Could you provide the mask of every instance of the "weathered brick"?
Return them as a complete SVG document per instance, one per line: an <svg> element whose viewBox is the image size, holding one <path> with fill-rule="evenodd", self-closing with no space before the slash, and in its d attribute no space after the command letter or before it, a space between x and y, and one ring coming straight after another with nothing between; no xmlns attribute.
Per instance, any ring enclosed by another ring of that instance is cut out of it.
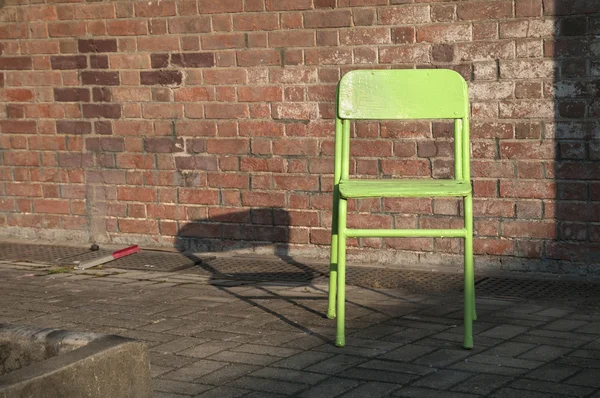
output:
<svg viewBox="0 0 600 398"><path fill-rule="evenodd" d="M87 71L81 71L81 77L82 83L88 85L120 85L119 72L109 72Z"/></svg>
<svg viewBox="0 0 600 398"><path fill-rule="evenodd" d="M215 65L214 53L206 52L202 53L185 53L171 54L171 65L176 66L191 68L210 67Z"/></svg>
<svg viewBox="0 0 600 398"><path fill-rule="evenodd" d="M60 120L56 120L56 129L57 133L62 134L76 134L78 135L91 133L92 129L91 128L91 123L86 121L76 121Z"/></svg>
<svg viewBox="0 0 600 398"><path fill-rule="evenodd" d="M92 53L113 52L117 52L117 39L79 39L77 43L79 52L84 53Z"/></svg>
<svg viewBox="0 0 600 398"><path fill-rule="evenodd" d="M2 57L0 60L0 70L23 70L32 69L32 57Z"/></svg>
<svg viewBox="0 0 600 398"><path fill-rule="evenodd" d="M89 89L79 88L54 88L54 100L61 102L76 102L80 101L85 102L90 102L90 93Z"/></svg>
<svg viewBox="0 0 600 398"><path fill-rule="evenodd" d="M146 85L181 85L183 77L181 71L173 70L161 70L159 71L144 71L140 72L140 80L141 84Z"/></svg>

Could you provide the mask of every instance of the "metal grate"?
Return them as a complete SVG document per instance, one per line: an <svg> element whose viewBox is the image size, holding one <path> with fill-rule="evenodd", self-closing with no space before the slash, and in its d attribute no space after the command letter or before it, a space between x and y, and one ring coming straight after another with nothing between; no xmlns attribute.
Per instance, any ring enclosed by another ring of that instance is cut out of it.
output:
<svg viewBox="0 0 600 398"><path fill-rule="evenodd" d="M62 246L56 246L36 244L0 243L0 260L4 261L37 263L46 264L54 264L67 259L90 252L88 249L78 247Z"/></svg>
<svg viewBox="0 0 600 398"><path fill-rule="evenodd" d="M575 300L600 298L600 283L577 281L566 281L531 279L490 277L482 280L476 286L476 293L481 296L508 297L531 299L566 299Z"/></svg>
<svg viewBox="0 0 600 398"><path fill-rule="evenodd" d="M116 260L106 265L112 268L135 270L143 270L167 272L174 272L194 266L199 260L195 260L179 253L170 253L150 251L141 251L141 252Z"/></svg>
<svg viewBox="0 0 600 398"><path fill-rule="evenodd" d="M321 264L304 264L290 260L259 259L255 257L222 257L207 260L187 271L201 274L216 280L224 279L250 281L274 281L306 283L311 282L324 282L329 274L329 266ZM348 285L377 289L392 289L401 288L415 293L444 294L460 294L463 284L462 274L434 273L430 272L386 269L382 268L348 266L346 278ZM479 277L476 281L483 279Z"/></svg>

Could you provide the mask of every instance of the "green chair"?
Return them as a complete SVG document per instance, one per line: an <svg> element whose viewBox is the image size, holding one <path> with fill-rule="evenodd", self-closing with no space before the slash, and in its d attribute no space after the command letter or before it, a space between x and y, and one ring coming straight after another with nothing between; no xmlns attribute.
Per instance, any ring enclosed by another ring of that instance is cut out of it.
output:
<svg viewBox="0 0 600 398"><path fill-rule="evenodd" d="M346 239L360 237L447 237L464 238L464 348L469 349L473 348L472 323L476 319L475 304L472 240L473 236L472 191L470 176L469 107L467 86L463 78L453 70L356 70L348 73L339 81L337 99L337 112L335 126L335 157L332 234L328 318L337 318L336 346L345 346L345 286L346 264ZM452 119L454 123L454 146L455 156L454 179L352 179L349 175L350 145L350 123L354 120L399 120L403 119ZM347 229L347 200L374 197L460 197L464 198L464 227L456 229Z"/></svg>

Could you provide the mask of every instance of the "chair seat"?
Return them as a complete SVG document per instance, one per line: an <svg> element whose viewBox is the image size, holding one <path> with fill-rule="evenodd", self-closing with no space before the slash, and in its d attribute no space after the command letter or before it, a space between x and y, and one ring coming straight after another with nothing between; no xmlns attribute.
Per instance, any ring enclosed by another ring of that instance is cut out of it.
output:
<svg viewBox="0 0 600 398"><path fill-rule="evenodd" d="M470 182L466 181L448 180L414 179L374 179L370 180L366 179L350 179L346 180L341 180L339 186L341 196L345 198L393 197L441 197L468 196L472 190Z"/></svg>

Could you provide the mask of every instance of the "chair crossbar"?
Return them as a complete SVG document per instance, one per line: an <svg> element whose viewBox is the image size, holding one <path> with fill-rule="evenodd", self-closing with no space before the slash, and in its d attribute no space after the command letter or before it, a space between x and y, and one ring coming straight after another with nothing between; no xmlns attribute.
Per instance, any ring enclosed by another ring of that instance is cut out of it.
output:
<svg viewBox="0 0 600 398"><path fill-rule="evenodd" d="M345 229L344 234L345 236L350 238L367 237L378 237L382 238L391 237L396 237L400 238L407 237L424 237L447 238L465 238L467 234L467 230L463 228L464 229Z"/></svg>

